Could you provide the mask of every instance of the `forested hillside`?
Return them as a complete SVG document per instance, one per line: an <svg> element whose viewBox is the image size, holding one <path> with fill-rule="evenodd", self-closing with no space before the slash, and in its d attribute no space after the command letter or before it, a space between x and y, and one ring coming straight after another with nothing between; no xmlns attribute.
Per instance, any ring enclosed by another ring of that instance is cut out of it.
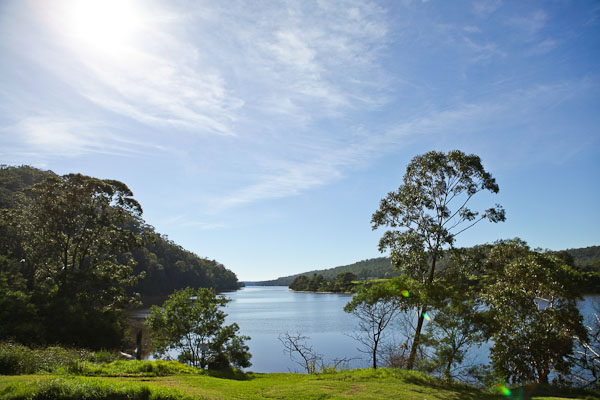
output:
<svg viewBox="0 0 600 400"><path fill-rule="evenodd" d="M255 282L246 282L247 285L282 286L288 286L298 277L303 275L310 277L314 275L322 275L326 280L331 281L335 279L340 273L350 272L354 274L360 279L380 279L398 276L399 272L392 266L389 257L380 257L371 259L363 260L353 264L326 269L318 270L314 270L298 274L278 278L274 280ZM571 256L574 266L578 269L585 272L600 274L600 246L591 246L586 248L570 249L565 250L559 253L566 253ZM598 280L589 281L590 290L597 293L598 289L593 290ZM443 269L443 260L440 265Z"/></svg>
<svg viewBox="0 0 600 400"><path fill-rule="evenodd" d="M240 288L236 275L218 262L200 257L182 248L158 233L142 219L142 208L126 184L113 180L104 180L78 174L57 175L50 171L42 171L28 166L18 167L1 166L0 171L0 327L0 340L12 339L27 344L61 344L97 348L117 347L123 338L125 327L124 310L135 303L138 292L144 298L164 298L175 290L189 286L194 288L209 287L220 291Z"/></svg>
<svg viewBox="0 0 600 400"><path fill-rule="evenodd" d="M154 231L152 225L132 221L136 229L140 230L144 239L143 246L131 250L134 261L134 272L138 275L143 272L144 277L138 280L137 284L127 291L132 292L138 292L144 297L164 297L178 289L188 286L197 287L211 287L218 291L239 289L240 285L235 274L216 261L201 257L184 249L163 235ZM22 193L26 189L50 176L57 176L51 171L45 171L29 166L11 167L3 165L0 169L0 209L8 209L13 208L17 205L18 193Z"/></svg>

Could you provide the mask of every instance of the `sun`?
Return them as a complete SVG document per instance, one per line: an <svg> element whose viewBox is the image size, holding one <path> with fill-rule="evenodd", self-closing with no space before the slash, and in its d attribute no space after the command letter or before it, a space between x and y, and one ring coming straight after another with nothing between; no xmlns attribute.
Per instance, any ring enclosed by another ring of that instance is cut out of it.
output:
<svg viewBox="0 0 600 400"><path fill-rule="evenodd" d="M80 44L93 50L108 53L114 53L122 51L133 43L141 26L140 10L136 9L132 1L122 0L72 0L64 3L64 27L71 38Z"/></svg>

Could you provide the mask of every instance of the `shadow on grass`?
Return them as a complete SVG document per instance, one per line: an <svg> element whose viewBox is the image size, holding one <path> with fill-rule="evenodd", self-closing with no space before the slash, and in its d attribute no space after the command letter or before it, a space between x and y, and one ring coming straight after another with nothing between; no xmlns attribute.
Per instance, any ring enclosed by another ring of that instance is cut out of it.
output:
<svg viewBox="0 0 600 400"><path fill-rule="evenodd" d="M463 383L453 382L449 383L430 376L418 374L407 374L401 378L407 383L433 388L440 390L452 391L458 393L461 400L498 400L499 398L498 394L490 393L475 387Z"/></svg>
<svg viewBox="0 0 600 400"><path fill-rule="evenodd" d="M246 381L253 380L254 376L252 372L246 373L237 369L233 369L211 370L210 369L205 372L208 376L221 379L235 380L242 381Z"/></svg>
<svg viewBox="0 0 600 400"><path fill-rule="evenodd" d="M561 387L550 385L539 385L533 384L512 389L512 395L507 398L512 399L528 399L534 396L539 397L543 396L579 399L600 400L600 392L581 389L577 388Z"/></svg>

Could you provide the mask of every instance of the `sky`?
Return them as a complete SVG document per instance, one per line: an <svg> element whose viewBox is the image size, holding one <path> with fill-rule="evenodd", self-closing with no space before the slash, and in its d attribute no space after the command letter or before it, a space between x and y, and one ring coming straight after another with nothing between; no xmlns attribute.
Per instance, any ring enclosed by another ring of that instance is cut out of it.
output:
<svg viewBox="0 0 600 400"><path fill-rule="evenodd" d="M1 0L0 5L0 164L29 165L63 174L78 173L125 182L142 205L146 222L175 242L198 255L221 262L244 280L266 280L314 269L329 268L379 256L378 242L384 230L371 230L371 216L387 193L397 189L412 157L426 152L458 149L479 156L500 187L499 194L474 197L472 207L487 208L498 202L506 209L507 221L501 224L481 223L457 237L458 247L520 237L534 247L554 250L600 245L600 3L596 1L451 1L434 0L354 1L253 1Z"/></svg>

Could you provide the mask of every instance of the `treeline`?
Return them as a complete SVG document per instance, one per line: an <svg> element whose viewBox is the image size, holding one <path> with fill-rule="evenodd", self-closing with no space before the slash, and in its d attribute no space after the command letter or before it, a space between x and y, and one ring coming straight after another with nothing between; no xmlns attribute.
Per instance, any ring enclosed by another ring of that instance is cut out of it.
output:
<svg viewBox="0 0 600 400"><path fill-rule="evenodd" d="M56 343L94 348L108 348L118 346L122 339L125 327L124 309L139 302L140 297L165 297L176 289L187 287L210 287L219 291L237 289L240 285L235 274L216 261L202 258L182 248L158 233L142 219L142 209L127 186L119 181L98 179L78 174L59 175L27 166L19 167L1 166L0 171L0 308L0 340L15 339L26 344L52 344Z"/></svg>
<svg viewBox="0 0 600 400"><path fill-rule="evenodd" d="M311 277L304 275L298 276L289 286L291 290L298 291L323 292L340 293L348 293L353 292L358 283L356 275L350 272L345 272L337 275L336 279L330 280L325 279L323 275L319 274L315 274Z"/></svg>
<svg viewBox="0 0 600 400"><path fill-rule="evenodd" d="M313 277L315 275L322 275L325 281L335 280L338 275L346 272L350 272L356 275L358 279L362 280L371 279L387 279L402 275L398 269L393 267L389 257L380 257L361 261L348 265L335 267L330 269L316 270L294 275L282 277L270 281L248 282L247 285L272 286L290 286L295 280L301 276ZM583 286L584 292L589 294L600 293L600 246L592 246L584 248L570 249L554 252L567 260L572 267L582 273L584 277ZM439 267L443 269L447 260L443 259L439 261Z"/></svg>
<svg viewBox="0 0 600 400"><path fill-rule="evenodd" d="M339 274L347 272L353 273L359 279L385 279L399 276L400 272L392 266L390 259L387 257L379 257L360 261L352 264L326 269L309 271L304 273L287 276L268 281L250 282L248 284L264 286L288 286L297 278L302 275L306 275L312 277L314 274L321 275L328 281L335 280Z"/></svg>

